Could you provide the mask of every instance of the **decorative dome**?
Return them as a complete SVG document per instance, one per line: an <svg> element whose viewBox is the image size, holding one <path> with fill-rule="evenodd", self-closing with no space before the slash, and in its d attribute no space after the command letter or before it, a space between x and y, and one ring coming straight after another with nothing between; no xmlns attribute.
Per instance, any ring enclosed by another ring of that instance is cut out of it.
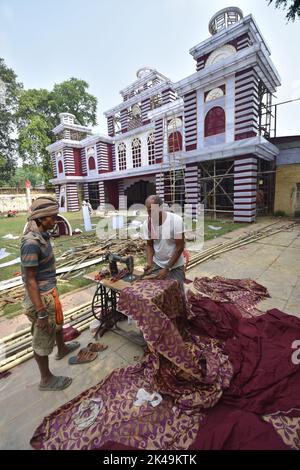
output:
<svg viewBox="0 0 300 470"><path fill-rule="evenodd" d="M139 69L138 69L137 73L136 71L137 78L143 78L151 73L157 71L153 68L149 67L143 67Z"/></svg>
<svg viewBox="0 0 300 470"><path fill-rule="evenodd" d="M59 115L61 123L62 124L75 124L75 116L73 114L69 113L60 113Z"/></svg>
<svg viewBox="0 0 300 470"><path fill-rule="evenodd" d="M218 11L214 16L213 16L209 22L209 32L213 35L230 26L236 22L243 18L243 14L242 10L237 7L228 7Z"/></svg>

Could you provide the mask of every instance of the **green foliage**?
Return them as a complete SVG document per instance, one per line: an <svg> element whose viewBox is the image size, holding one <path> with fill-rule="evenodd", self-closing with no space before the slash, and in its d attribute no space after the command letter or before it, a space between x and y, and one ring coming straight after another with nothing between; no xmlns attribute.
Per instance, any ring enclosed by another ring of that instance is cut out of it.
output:
<svg viewBox="0 0 300 470"><path fill-rule="evenodd" d="M55 137L52 133L52 129L59 124L59 113L64 112L68 112L74 114L78 122L83 125L96 125L96 117L97 99L92 95L87 92L88 86L87 82L74 78L70 79L54 86L52 91L41 89L37 89L23 90L20 96L17 115L19 132L19 154L23 161L28 164L41 166L46 186L49 180L52 176L52 169L50 155L46 149L48 145L55 141Z"/></svg>
<svg viewBox="0 0 300 470"><path fill-rule="evenodd" d="M294 215L296 218L300 218L300 210L296 210L294 213Z"/></svg>
<svg viewBox="0 0 300 470"><path fill-rule="evenodd" d="M19 95L22 88L22 84L17 82L17 77L14 71L6 66L4 59L0 57L0 81L4 84L3 95L3 100L0 101L0 186L7 185L7 182L14 173L16 165L17 155L17 144L16 140L13 136L16 129L16 118L15 113L17 106Z"/></svg>
<svg viewBox="0 0 300 470"><path fill-rule="evenodd" d="M79 124L84 125L97 125L96 119L97 99L86 91L89 86L87 82L73 77L68 80L54 86L53 90L50 94L50 103L51 111L57 119L58 114L62 112L67 112L74 114Z"/></svg>
<svg viewBox="0 0 300 470"><path fill-rule="evenodd" d="M274 212L274 216L277 217L285 217L286 215L285 211L279 210L278 210Z"/></svg>
<svg viewBox="0 0 300 470"><path fill-rule="evenodd" d="M300 1L298 0L275 0L275 7L275 8L279 8L282 7L285 11L287 8L287 13L286 15L287 21L293 21L296 19L296 15L299 19L300 17ZM269 5L274 2L274 0L267 0Z"/></svg>
<svg viewBox="0 0 300 470"><path fill-rule="evenodd" d="M42 185L44 182L42 169L38 166L29 165L24 163L22 167L17 167L14 176L10 180L8 186L13 187L17 187L24 188L26 180L28 180L31 182L31 186L34 188L37 186Z"/></svg>

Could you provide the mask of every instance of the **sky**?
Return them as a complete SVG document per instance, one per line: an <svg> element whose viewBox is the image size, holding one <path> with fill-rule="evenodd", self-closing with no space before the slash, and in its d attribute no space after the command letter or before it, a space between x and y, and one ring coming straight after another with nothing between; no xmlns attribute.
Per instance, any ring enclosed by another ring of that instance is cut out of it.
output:
<svg viewBox="0 0 300 470"><path fill-rule="evenodd" d="M208 22L219 9L233 5L241 8L245 16L252 13L272 53L271 58L279 73L282 85L278 89L274 103L300 97L300 62L299 55L300 21L287 23L284 10L276 9L265 0L147 0L0 0L0 55L9 67L13 68L25 88L52 88L54 84L74 77L86 80L90 84L89 92L96 96L98 101L96 132L107 133L106 122L103 112L122 102L119 91L136 80L136 71L143 66L152 66L175 82L195 72L195 63L188 49L210 37ZM300 134L300 101L278 107L277 135L291 135Z"/></svg>

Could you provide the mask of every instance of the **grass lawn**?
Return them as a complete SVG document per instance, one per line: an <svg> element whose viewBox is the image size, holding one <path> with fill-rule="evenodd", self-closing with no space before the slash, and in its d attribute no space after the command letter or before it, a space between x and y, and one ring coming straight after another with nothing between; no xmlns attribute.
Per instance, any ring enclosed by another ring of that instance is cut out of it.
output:
<svg viewBox="0 0 300 470"><path fill-rule="evenodd" d="M27 218L27 214L20 214L16 217L8 218L0 217L0 249L5 248L10 255L4 258L0 259L0 264L14 259L20 256L20 241ZM83 222L80 212L71 212L63 214L71 224L73 230L78 227L84 232L80 235L69 237L61 237L52 241L55 255L57 259L64 252L72 247L84 245L97 240L95 230L88 233L84 231ZM204 237L206 241L220 236L244 226L248 224L234 223L230 220L225 220L221 219L213 220L209 218L205 219L204 233ZM58 286L60 294L66 293L87 285L92 284L92 281L85 279L81 274L79 277L75 277L67 282L59 282ZM7 267L0 268L0 281L8 279L20 273L20 263ZM1 313L0 311L0 317L4 315L10 317L20 313L21 303L19 304L7 304ZM20 237L18 239L12 240L3 239L2 237L8 234ZM95 266L85 269L85 274L96 270ZM101 219L98 217L92 217L92 223L95 224ZM143 264L144 260L141 258L136 260L136 264ZM222 227L218 230L215 230L208 225L215 227Z"/></svg>

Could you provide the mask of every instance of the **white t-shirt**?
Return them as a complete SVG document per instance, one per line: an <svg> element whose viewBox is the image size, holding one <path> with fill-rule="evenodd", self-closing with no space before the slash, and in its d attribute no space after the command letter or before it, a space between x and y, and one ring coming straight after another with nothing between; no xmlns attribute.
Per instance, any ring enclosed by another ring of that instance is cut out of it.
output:
<svg viewBox="0 0 300 470"><path fill-rule="evenodd" d="M176 214L170 212L166 212L167 216L163 224L153 226L157 237L158 238L153 240L154 253L153 260L159 267L165 268L168 264L174 252L176 245L175 239L181 238L181 235L184 231L183 219ZM148 217L143 224L143 236L146 241L152 238L149 236L148 221ZM182 253L172 269L184 265L184 259Z"/></svg>

